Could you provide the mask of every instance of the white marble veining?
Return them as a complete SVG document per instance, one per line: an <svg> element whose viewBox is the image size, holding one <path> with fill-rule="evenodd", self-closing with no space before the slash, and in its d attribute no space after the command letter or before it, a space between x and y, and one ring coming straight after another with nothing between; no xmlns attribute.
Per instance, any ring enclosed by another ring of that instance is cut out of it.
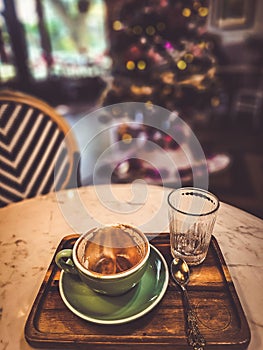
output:
<svg viewBox="0 0 263 350"><path fill-rule="evenodd" d="M0 274L0 350L22 350L31 349L24 338L24 327L27 317L57 246L63 237L72 233L82 233L92 227L103 224L117 222L125 222L138 226L146 232L168 231L167 207L166 200L170 189L137 183L133 185L119 185L88 187L54 193L12 204L0 210L0 261L1 265ZM263 221L234 207L221 203L214 234L218 241L228 266L251 330L252 338L248 350L258 350L263 348L263 235Z"/></svg>

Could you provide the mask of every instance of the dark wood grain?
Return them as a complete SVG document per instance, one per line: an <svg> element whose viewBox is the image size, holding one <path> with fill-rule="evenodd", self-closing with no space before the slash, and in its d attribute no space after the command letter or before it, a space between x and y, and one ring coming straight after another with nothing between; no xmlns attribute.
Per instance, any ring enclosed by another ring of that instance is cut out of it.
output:
<svg viewBox="0 0 263 350"><path fill-rule="evenodd" d="M70 349L82 348L95 350L132 349L162 349L185 350L190 349L185 334L184 311L180 292L170 279L165 296L159 304L148 314L127 324L117 325L99 325L80 319L65 306L58 291L58 284L60 272L56 266L53 259L29 315L25 328L25 338L33 347L46 347ZM229 349L246 349L250 340L250 331L230 275L216 240L213 236L207 257L201 265L191 268L191 280L188 286L190 300L197 313L200 330L207 340L206 349L224 350ZM169 265L172 259L169 247L169 234L162 233L157 236L152 234L147 234L151 244L155 245L164 256ZM68 247L72 247L78 236L73 235L63 238L57 250Z"/></svg>

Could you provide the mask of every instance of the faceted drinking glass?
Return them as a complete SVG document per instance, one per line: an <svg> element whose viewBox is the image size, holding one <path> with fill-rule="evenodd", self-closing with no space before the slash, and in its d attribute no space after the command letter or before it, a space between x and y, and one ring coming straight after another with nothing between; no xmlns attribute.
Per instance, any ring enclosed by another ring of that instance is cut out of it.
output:
<svg viewBox="0 0 263 350"><path fill-rule="evenodd" d="M168 212L169 218L170 240L171 254L175 257L183 258L189 265L197 265L203 262L206 257L210 242L219 207L219 201L215 195L205 190L192 187L184 187L171 191L168 196Z"/></svg>

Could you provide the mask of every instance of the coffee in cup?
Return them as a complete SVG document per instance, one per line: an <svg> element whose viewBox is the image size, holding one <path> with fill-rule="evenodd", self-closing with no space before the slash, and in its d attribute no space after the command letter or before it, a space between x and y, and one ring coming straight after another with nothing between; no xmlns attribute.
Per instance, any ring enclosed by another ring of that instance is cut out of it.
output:
<svg viewBox="0 0 263 350"><path fill-rule="evenodd" d="M149 242L145 234L138 229L130 225L120 224L115 224L93 229L80 236L74 245L73 249L65 249L59 252L56 256L56 264L67 273L78 274L84 283L94 290L103 294L116 295L125 293L137 284L143 275L146 269L150 250Z"/></svg>

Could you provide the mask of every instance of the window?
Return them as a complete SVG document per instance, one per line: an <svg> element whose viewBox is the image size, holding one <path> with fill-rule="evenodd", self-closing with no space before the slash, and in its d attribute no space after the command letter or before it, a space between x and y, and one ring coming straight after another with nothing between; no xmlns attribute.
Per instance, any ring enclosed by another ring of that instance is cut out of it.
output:
<svg viewBox="0 0 263 350"><path fill-rule="evenodd" d="M0 0L0 83L2 83L14 78L16 74L16 70L13 52L12 49L10 36L8 32L5 20L3 14L4 9L4 5L2 0Z"/></svg>
<svg viewBox="0 0 263 350"><path fill-rule="evenodd" d="M213 26L221 28L227 30L246 29L254 25L254 21L256 0L215 0L213 7L214 8L212 17L212 22Z"/></svg>
<svg viewBox="0 0 263 350"><path fill-rule="evenodd" d="M111 62L106 53L107 49L107 43L105 29L105 6L103 0L95 0L91 1L85 0L0 0L0 7L3 14L0 18L1 77L5 80L13 78L19 61L23 56L13 60L14 47L23 47L25 51L24 63L27 67L31 76L35 81L45 80L51 77L64 77L77 79L102 75L110 68ZM15 34L15 27L22 27L20 39ZM21 54L21 50L17 49L17 54Z"/></svg>

